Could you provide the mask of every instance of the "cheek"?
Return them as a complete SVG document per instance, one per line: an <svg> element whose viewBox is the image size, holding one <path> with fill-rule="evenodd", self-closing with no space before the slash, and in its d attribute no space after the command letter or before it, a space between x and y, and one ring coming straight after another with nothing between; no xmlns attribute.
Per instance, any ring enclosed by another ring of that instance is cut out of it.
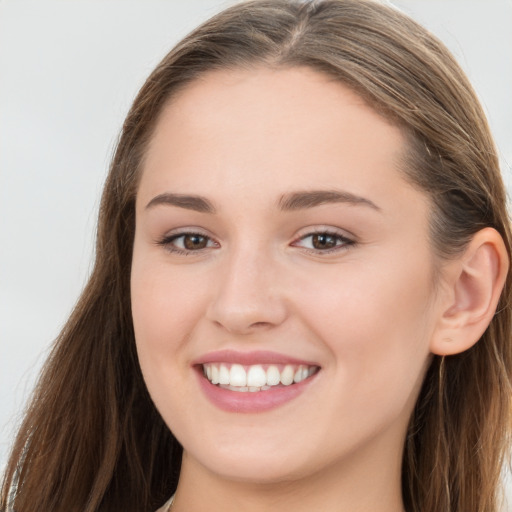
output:
<svg viewBox="0 0 512 512"><path fill-rule="evenodd" d="M401 409L416 396L429 360L429 343L435 323L432 305L432 288L427 263L420 262L413 265L404 261L393 268L363 266L358 272L358 264L351 265L349 270L323 277L316 275L317 279L308 283L302 282L302 289L310 289L312 293L302 295L300 308L309 327L331 352L333 378L336 382L335 388L353 396L356 408L363 409L381 404L394 412Z"/></svg>
<svg viewBox="0 0 512 512"><path fill-rule="evenodd" d="M145 260L134 251L131 278L131 296L132 312L136 343L140 362L143 372L147 369L153 370L173 365L178 362L177 358L190 335L190 325L196 323L203 310L203 291L200 275L185 277L186 272L178 270L170 272L168 265L153 258Z"/></svg>
<svg viewBox="0 0 512 512"><path fill-rule="evenodd" d="M198 282L184 281L182 272L170 273L168 266L157 261L146 261L134 252L131 279L131 290L132 312L137 352L140 366L149 393L162 416L172 429L176 427L179 432L188 428L179 428L180 416L176 417L173 411L177 409L183 412L183 417L186 417L185 411L191 405L186 397L190 395L190 359L187 348L191 335L191 326L195 325L201 313L202 290Z"/></svg>
<svg viewBox="0 0 512 512"><path fill-rule="evenodd" d="M396 342L403 342L400 332L416 333L424 335L429 323L433 292L427 262L408 264L404 261L392 268L381 265L369 265L365 262L350 261L346 266L341 265L336 271L308 272L296 276L297 288L296 301L302 311L309 318L309 323L327 334L323 338L345 340L358 339L357 344L370 344L376 348L380 345L379 341L395 332Z"/></svg>

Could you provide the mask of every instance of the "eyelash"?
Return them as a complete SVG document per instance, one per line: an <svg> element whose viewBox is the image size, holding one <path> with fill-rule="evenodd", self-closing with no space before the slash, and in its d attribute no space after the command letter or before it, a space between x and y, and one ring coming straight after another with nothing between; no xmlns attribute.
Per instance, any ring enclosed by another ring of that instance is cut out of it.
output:
<svg viewBox="0 0 512 512"><path fill-rule="evenodd" d="M194 253L200 253L207 249L212 248L209 244L214 243L213 247L218 247L219 244L203 233L195 232L181 232L183 233L174 234L166 236L157 242L157 245L162 246L171 253L188 256ZM303 247L307 252L319 255L324 255L348 249L350 247L355 245L355 241L337 232L326 229L318 229L300 237L289 245L296 247L302 247L298 244L309 238L321 235L335 239L335 246L327 249L319 249ZM175 242L182 238L184 241L186 237L199 237L205 240L207 245L198 249L188 249L175 246Z"/></svg>

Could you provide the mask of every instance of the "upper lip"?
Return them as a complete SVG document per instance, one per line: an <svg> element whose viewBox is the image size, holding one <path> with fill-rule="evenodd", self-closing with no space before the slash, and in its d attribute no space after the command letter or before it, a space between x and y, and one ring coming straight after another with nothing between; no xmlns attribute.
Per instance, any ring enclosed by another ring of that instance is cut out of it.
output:
<svg viewBox="0 0 512 512"><path fill-rule="evenodd" d="M245 365L268 364L289 364L313 366L320 366L314 362L300 359L276 352L268 351L252 351L246 352L231 350L220 350L207 353L192 361L192 365L199 365L209 363L228 363Z"/></svg>

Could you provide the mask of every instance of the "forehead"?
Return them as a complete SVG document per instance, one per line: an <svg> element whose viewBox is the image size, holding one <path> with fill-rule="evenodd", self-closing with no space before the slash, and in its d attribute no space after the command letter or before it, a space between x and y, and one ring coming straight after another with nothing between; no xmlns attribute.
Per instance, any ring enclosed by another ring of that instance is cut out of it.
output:
<svg viewBox="0 0 512 512"><path fill-rule="evenodd" d="M404 138L400 130L372 109L349 88L327 76L307 68L274 69L260 68L251 70L226 70L207 73L184 88L163 109L148 149L142 176L140 193L156 195L166 189L203 194L228 192L251 193L258 189L270 193L272 188L281 193L294 189L317 187L347 189L357 195L382 193L386 187L409 187L398 170L400 159L405 150Z"/></svg>

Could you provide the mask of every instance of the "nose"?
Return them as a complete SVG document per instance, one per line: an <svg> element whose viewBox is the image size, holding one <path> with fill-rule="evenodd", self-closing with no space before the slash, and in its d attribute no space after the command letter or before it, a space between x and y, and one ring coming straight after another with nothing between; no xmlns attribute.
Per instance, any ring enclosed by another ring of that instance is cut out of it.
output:
<svg viewBox="0 0 512 512"><path fill-rule="evenodd" d="M265 257L261 251L251 250L239 252L226 259L215 278L216 283L214 295L208 307L207 318L230 333L239 334L250 334L263 329L267 329L280 325L285 319L287 315L286 303L279 282L277 264L269 257Z"/></svg>

